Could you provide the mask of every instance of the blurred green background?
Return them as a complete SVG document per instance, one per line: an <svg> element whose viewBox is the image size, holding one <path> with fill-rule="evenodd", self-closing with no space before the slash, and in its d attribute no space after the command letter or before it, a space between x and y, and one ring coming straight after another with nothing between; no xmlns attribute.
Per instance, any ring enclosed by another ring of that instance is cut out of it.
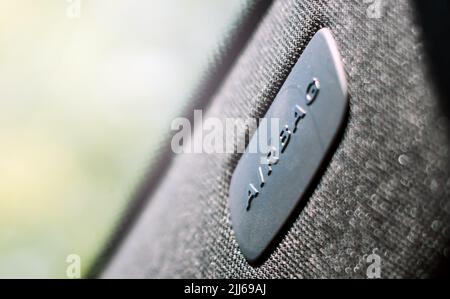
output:
<svg viewBox="0 0 450 299"><path fill-rule="evenodd" d="M82 273L86 272L118 221L136 185L143 174L161 135L169 130L171 121L177 114L202 74L218 42L242 9L243 0L152 0L81 0L80 15L73 15L74 0L0 0L0 277L60 278L66 275L66 257L71 254L80 255L82 262Z"/></svg>

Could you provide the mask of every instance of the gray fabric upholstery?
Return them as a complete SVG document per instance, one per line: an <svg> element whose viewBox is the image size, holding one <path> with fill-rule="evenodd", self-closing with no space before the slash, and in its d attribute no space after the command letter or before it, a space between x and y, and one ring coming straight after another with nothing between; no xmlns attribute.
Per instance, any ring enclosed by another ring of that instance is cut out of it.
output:
<svg viewBox="0 0 450 299"><path fill-rule="evenodd" d="M262 117L307 43L317 30L325 26L331 29L338 43L344 60L349 83L351 109L346 133L326 172L307 205L268 260L259 267L250 267L242 256L234 237L228 209L228 186L239 156L235 155L177 155L161 185L145 207L139 220L104 272L103 277L194 278L307 278L366 277L366 256L374 251L382 257L382 277L426 277L432 274L441 259L449 255L450 227L450 201L448 121L441 116L433 87L427 80L426 65L419 28L414 24L412 7L407 0L389 0L380 19L367 18L367 4L362 1L294 1L275 2L219 92L212 100L207 116L223 117Z"/></svg>

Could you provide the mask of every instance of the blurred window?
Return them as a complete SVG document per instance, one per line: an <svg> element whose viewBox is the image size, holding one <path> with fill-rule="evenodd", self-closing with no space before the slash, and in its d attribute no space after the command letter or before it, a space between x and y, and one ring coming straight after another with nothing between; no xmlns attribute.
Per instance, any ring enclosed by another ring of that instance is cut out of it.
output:
<svg viewBox="0 0 450 299"><path fill-rule="evenodd" d="M0 277L66 277L67 257L73 253L81 258L81 272L85 273L104 244L130 199L131 194L147 166L157 140L170 129L170 121L178 113L201 76L216 45L242 9L243 0L151 0L54 0L50 1L2 0L0 4Z"/></svg>

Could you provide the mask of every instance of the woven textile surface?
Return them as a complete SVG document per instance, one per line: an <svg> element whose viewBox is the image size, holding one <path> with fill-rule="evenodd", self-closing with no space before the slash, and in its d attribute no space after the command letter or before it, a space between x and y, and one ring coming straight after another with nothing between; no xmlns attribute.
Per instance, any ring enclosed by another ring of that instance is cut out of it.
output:
<svg viewBox="0 0 450 299"><path fill-rule="evenodd" d="M291 69L314 34L322 27L330 28L341 51L349 83L350 113L346 131L324 175L305 208L266 261L258 267L251 267L241 254L233 233L228 204L229 181L240 156L231 154L188 154L176 156L162 184L149 200L140 217L104 272L103 277L173 278L366 278L368 254L377 253L381 258L381 276L387 278L408 277L425 277L432 275L441 260L450 255L450 200L448 121L441 114L436 93L428 78L426 57L421 40L421 29L415 22L413 6L407 1L393 0L382 8L380 18L371 18L371 4L366 1L299 1L281 0L274 3L211 103L204 117L235 118L263 117Z"/></svg>

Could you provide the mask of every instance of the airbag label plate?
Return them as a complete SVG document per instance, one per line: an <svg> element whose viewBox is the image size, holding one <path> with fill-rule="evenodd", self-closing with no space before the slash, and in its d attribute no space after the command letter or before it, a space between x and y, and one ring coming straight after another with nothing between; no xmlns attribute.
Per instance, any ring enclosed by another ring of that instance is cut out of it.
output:
<svg viewBox="0 0 450 299"><path fill-rule="evenodd" d="M238 243L243 254L250 263L258 263L276 242L277 237L305 203L315 182L329 161L330 154L343 127L348 107L347 86L342 62L335 42L329 29L322 29L314 36L290 74L267 113L264 119L278 119L281 124L279 134L275 140L271 139L266 148L255 153L247 149L238 164L233 175L229 192L229 202L232 224ZM254 144L259 144L257 136L262 134L264 130L270 129L270 124L267 129L259 127L250 141L249 149Z"/></svg>

